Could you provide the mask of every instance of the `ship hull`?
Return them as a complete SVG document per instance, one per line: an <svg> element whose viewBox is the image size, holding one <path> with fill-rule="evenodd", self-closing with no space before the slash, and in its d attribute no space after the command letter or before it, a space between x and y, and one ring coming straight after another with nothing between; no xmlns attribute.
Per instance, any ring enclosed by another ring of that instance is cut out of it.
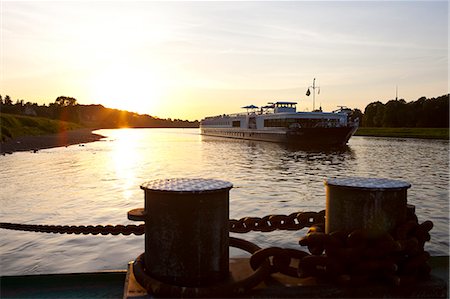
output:
<svg viewBox="0 0 450 299"><path fill-rule="evenodd" d="M207 128L201 127L201 135L210 136L223 137L248 140L263 141L282 143L306 146L341 146L345 145L358 127L343 127L321 128L298 128L286 130L256 130L235 128Z"/></svg>

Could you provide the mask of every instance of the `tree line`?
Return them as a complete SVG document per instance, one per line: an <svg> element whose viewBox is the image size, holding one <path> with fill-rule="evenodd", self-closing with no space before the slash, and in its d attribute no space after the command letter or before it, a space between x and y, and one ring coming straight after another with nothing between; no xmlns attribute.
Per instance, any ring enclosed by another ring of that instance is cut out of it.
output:
<svg viewBox="0 0 450 299"><path fill-rule="evenodd" d="M55 102L48 105L40 105L22 100L18 100L14 103L8 95L3 98L0 94L0 111L6 113L38 116L78 123L86 126L102 128L114 128L126 126L131 127L198 127L200 122L176 119L162 119L145 114L139 114L122 110L107 108L101 105L80 105L75 98L63 96L58 97ZM358 109L353 110L352 118L359 118L361 127L425 127L444 128L449 127L449 93L436 98L428 98L422 97L415 101L407 102L403 99L397 100L391 100L384 104L380 101L372 102L365 107L364 113Z"/></svg>
<svg viewBox="0 0 450 299"><path fill-rule="evenodd" d="M0 95L0 112L5 113L43 117L71 122L94 128L142 127L156 127L160 128L175 127L199 127L199 121L192 121L177 119L163 119L145 114L140 114L117 109L107 108L102 105L82 105L78 104L76 99L72 97L62 96L58 97L53 103L40 105L22 100L13 101L7 94L4 98Z"/></svg>
<svg viewBox="0 0 450 299"><path fill-rule="evenodd" d="M422 97L415 101L407 102L403 99L397 100L391 100L384 104L379 101L370 103L365 109L360 118L361 122L361 126L368 127L417 127L440 128L444 128L449 127L449 93L436 98L428 98Z"/></svg>

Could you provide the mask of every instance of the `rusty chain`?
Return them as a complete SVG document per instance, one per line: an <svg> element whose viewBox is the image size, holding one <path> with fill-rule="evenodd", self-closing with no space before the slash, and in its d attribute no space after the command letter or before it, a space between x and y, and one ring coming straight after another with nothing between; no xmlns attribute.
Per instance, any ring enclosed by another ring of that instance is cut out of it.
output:
<svg viewBox="0 0 450 299"><path fill-rule="evenodd" d="M236 297L237 294L242 294L255 287L269 277L271 273L271 268L268 260L262 260L257 269L249 276L236 281L228 279L221 283L207 286L192 287L176 285L156 279L147 274L145 267L145 254L141 254L135 261L133 265L133 272L137 281L146 289L148 293L158 297L181 298L191 298L196 297L211 298ZM244 250L252 254L262 249L254 243L241 239L230 237L230 246Z"/></svg>
<svg viewBox="0 0 450 299"><path fill-rule="evenodd" d="M230 232L237 233L246 233L252 231L268 232L276 230L298 230L307 227L317 223L324 222L325 210L318 212L299 212L288 215L268 215L261 218L257 217L245 217L238 220L230 219L229 224ZM0 222L0 228L12 230L40 232L47 233L70 234L115 235L128 235L132 234L137 235L141 235L145 233L144 225L99 225L95 226L91 225L86 225L74 226L22 224Z"/></svg>
<svg viewBox="0 0 450 299"><path fill-rule="evenodd" d="M274 271L280 271L292 274L295 269L284 267L289 270L283 271L280 265L285 265L287 259L282 257L278 257L274 259L277 266L276 270L270 264L269 260L259 252L259 256L263 259L258 260L258 267L254 269L254 273L245 279L231 283L220 284L213 287L198 288L190 287L182 287L169 284L156 280L145 273L145 263L143 262L144 256L142 255L137 258L134 264L134 270L135 276L139 283L151 293L166 296L172 295L175 296L201 297L222 296L225 294L231 295L246 292L268 278ZM261 218L257 217L245 217L238 220L232 219L229 220L229 231L236 233L246 233L251 231L268 232L276 230L299 230L325 221L325 210L318 212L298 212L287 215L268 215ZM145 233L145 225L122 225L72 226L50 225L42 225L7 223L0 223L0 228L6 229L49 233L70 234L116 235L120 234L127 235L133 234L137 235L141 235ZM239 248L247 251L252 254L262 249L257 245L245 240L230 237L230 246ZM286 249L280 249L290 253L294 256L298 256Z"/></svg>
<svg viewBox="0 0 450 299"><path fill-rule="evenodd" d="M313 224L306 235L299 240L299 246L307 246L309 253L301 250L272 247L262 249L254 253L250 259L250 266L255 270L265 261L270 260L271 273L280 273L299 278L313 277L320 280L331 281L344 285L363 284L374 280L387 282L395 286L402 286L417 282L430 274L431 268L427 262L430 257L429 253L424 250L424 243L430 240L430 231L434 224L430 221L426 221L420 224L415 214L410 214L405 222L400 224L395 229L376 238L370 237L365 230L358 230L348 233L340 231L328 234L324 233L324 224Z"/></svg>
<svg viewBox="0 0 450 299"><path fill-rule="evenodd" d="M144 225L105 225L107 226L100 225L94 226L90 225L86 226L81 225L79 226L75 226L47 225L21 224L13 223L0 223L0 228L14 230L27 231L48 233L71 234L86 234L99 235L97 234L106 235L120 235L118 234L127 235L133 234L140 235L144 234Z"/></svg>
<svg viewBox="0 0 450 299"><path fill-rule="evenodd" d="M424 251L424 243L430 240L429 232L433 226L432 221L425 221L420 225L415 214L390 232L376 238L370 238L364 230L357 230L349 233L341 232L336 232L329 234L324 233L323 212L313 214L306 214L300 217L291 215L287 216L274 215L274 221L267 221L271 231L279 226L283 229L303 228L305 224L310 227L306 236L300 239L299 244L308 248L309 252L301 250L289 248L272 247L261 249L253 243L230 237L230 245L252 252L249 263L254 272L248 279L231 283L227 282L205 287L187 287L175 285L157 280L148 275L145 270L144 255L139 256L135 262L134 274L139 283L152 295L167 297L221 297L225 295L236 296L250 290L263 281L268 285L272 283L269 279L271 274L278 273L301 279L306 278L314 278L319 281L336 283L344 286L365 284L374 281L387 282L395 286L407 286L429 276L431 269L427 262L430 256L428 252ZM240 222L246 226L238 231L270 231L266 227L258 227L258 223L263 223L269 216L261 218L244 218L234 223ZM320 216L322 216L322 222L316 222ZM294 218L294 226L290 220Z"/></svg>
<svg viewBox="0 0 450 299"><path fill-rule="evenodd" d="M289 215L269 215L261 218L255 217L245 217L238 220L229 220L230 228L230 232L239 233L246 233L251 231L268 232L276 230L299 230L303 228L311 226L318 223L323 223L325 220L325 210L318 212L300 212L292 213Z"/></svg>
<svg viewBox="0 0 450 299"><path fill-rule="evenodd" d="M261 249L256 245L248 247L251 242L239 239L231 238L238 245L252 253L249 264L256 273L247 281L229 286L221 286L214 290L193 288L189 289L167 285L156 282L156 285L165 287L157 292L163 294L167 291L172 294L179 292L192 292L205 296L230 291L234 293L250 289L273 273L280 273L298 278L313 277L320 280L331 281L346 285L366 283L375 279L388 282L393 285L407 285L415 282L429 275L431 268L427 262L430 257L429 253L424 250L424 243L430 240L429 232L433 226L432 221L426 221L420 224L414 211L408 211L407 221L399 225L392 231L374 239L369 237L365 231L361 230L350 232L335 232L328 234L324 233L325 210L318 212L298 212L287 215L268 215L261 218L257 217L245 217L238 220L229 219L229 231L236 233L246 233L251 231L266 232L277 230L299 230L309 226L307 234L299 240L299 245L307 247L309 253L302 250L287 248L272 247ZM145 233L145 225L70 226L0 223L0 228L16 230L66 234L141 235ZM142 263L141 257L136 260L138 272ZM150 283L146 280L144 284Z"/></svg>

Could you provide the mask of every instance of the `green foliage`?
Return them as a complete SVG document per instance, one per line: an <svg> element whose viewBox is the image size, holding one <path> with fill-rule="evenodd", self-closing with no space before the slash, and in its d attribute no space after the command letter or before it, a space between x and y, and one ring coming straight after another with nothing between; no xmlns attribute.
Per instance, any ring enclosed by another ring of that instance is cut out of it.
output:
<svg viewBox="0 0 450 299"><path fill-rule="evenodd" d="M363 120L362 124L363 126L376 127L382 126L382 123L385 109L384 104L378 101L377 102L371 103L365 108Z"/></svg>
<svg viewBox="0 0 450 299"><path fill-rule="evenodd" d="M386 137L413 138L432 139L438 139L449 140L449 128L391 128L369 127L359 127L354 136L363 136Z"/></svg>
<svg viewBox="0 0 450 299"><path fill-rule="evenodd" d="M75 98L63 96L58 97L55 101L47 106L44 105L40 106L35 103L27 102L18 99L14 105L8 95L0 102L0 112L21 115L30 115L55 119L57 120L75 123L88 127L95 128L109 128L132 127L162 127L166 128L175 127L199 127L199 121L161 119L148 115L143 115L131 112L115 109L107 108L101 105L79 105ZM0 99L4 98L0 94Z"/></svg>
<svg viewBox="0 0 450 299"><path fill-rule="evenodd" d="M77 105L77 101L75 98L63 96L59 96L55 101L55 104L62 107L73 106Z"/></svg>
<svg viewBox="0 0 450 299"><path fill-rule="evenodd" d="M46 119L48 118L33 117L23 116L1 113L0 116L1 141L20 136L39 135L52 134L64 131L76 129L81 128L81 126L77 124L56 120Z"/></svg>
<svg viewBox="0 0 450 299"><path fill-rule="evenodd" d="M8 139L13 137L12 133L10 131L7 126L0 125L0 130L1 134L0 139L1 142L6 141Z"/></svg>
<svg viewBox="0 0 450 299"><path fill-rule="evenodd" d="M417 100L408 103L404 100L391 100L384 104L378 101L368 104L365 109L362 124L363 127L410 127L433 128L449 128L449 94L435 98L427 99L423 97Z"/></svg>

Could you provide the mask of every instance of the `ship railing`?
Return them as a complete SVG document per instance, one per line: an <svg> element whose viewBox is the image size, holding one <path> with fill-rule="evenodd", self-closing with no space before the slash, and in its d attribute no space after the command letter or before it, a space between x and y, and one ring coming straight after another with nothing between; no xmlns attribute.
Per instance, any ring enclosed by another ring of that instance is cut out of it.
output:
<svg viewBox="0 0 450 299"><path fill-rule="evenodd" d="M259 114L260 113L248 112L240 112L242 113L238 113L226 114L220 115L208 117L206 119L224 118L227 117L240 117L244 116L253 115Z"/></svg>

